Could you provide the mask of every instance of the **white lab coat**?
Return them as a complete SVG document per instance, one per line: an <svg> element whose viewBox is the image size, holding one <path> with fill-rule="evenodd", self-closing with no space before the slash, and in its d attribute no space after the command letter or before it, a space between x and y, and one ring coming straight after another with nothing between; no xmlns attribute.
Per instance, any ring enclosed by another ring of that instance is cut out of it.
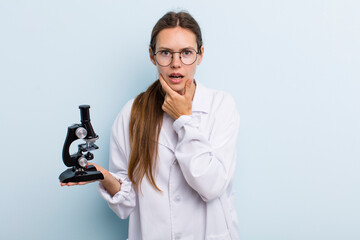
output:
<svg viewBox="0 0 360 240"><path fill-rule="evenodd" d="M100 183L99 190L101 195L108 203L110 207L120 218L125 219L129 217L129 240L167 240L171 239L198 240L239 240L238 221L234 207L234 200L232 185L236 159L236 143L239 124L239 115L233 98L228 93L209 89L197 82L196 90L193 101L191 116L182 116L175 121L165 112L159 138L157 167L154 175L156 183L162 192L155 190L145 176L141 184L141 192L135 192L127 174L128 164L130 151L128 127L133 100L129 101L120 112L113 125L110 144L110 163L109 170L122 184L121 190L112 197L107 192Z"/></svg>

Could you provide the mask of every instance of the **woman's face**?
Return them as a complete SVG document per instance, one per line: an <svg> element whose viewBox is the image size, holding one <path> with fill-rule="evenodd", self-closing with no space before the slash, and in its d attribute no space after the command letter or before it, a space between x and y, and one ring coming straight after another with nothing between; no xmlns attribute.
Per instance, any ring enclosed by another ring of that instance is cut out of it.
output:
<svg viewBox="0 0 360 240"><path fill-rule="evenodd" d="M196 70L196 66L200 64L203 56L204 47L201 47L202 54L197 54L197 60L193 64L189 65L185 65L180 59L180 53L173 53L173 58L171 64L165 67L161 66L156 62L155 57L152 53L151 48L149 48L150 56L152 63L157 66L158 71L162 76L168 85L175 91L183 95L186 82L190 79L194 79L194 77ZM198 47L196 41L196 35L190 30L179 27L169 28L161 30L158 34L156 40L156 47L155 54L159 51L166 50L165 55L169 52L179 52L183 50L190 49L197 51Z"/></svg>

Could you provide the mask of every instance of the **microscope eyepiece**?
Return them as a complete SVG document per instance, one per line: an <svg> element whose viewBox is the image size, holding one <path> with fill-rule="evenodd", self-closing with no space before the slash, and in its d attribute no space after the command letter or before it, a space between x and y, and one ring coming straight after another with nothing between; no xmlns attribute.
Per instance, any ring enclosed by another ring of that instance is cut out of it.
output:
<svg viewBox="0 0 360 240"><path fill-rule="evenodd" d="M81 105L79 106L81 118L81 122L83 126L87 131L87 137L86 135L85 139L94 139L98 137L94 131L90 121L90 115L89 111L90 107L89 105Z"/></svg>
<svg viewBox="0 0 360 240"><path fill-rule="evenodd" d="M81 115L81 121L83 124L88 121L90 121L90 115L89 111L90 107L89 105L80 105L79 107Z"/></svg>

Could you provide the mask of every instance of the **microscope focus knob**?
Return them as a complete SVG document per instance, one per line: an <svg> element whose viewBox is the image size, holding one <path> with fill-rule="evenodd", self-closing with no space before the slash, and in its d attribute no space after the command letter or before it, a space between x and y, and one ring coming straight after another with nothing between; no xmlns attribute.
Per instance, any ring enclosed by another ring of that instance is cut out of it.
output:
<svg viewBox="0 0 360 240"><path fill-rule="evenodd" d="M76 136L80 139L84 139L87 135L87 130L85 128L81 127L77 128L75 132Z"/></svg>
<svg viewBox="0 0 360 240"><path fill-rule="evenodd" d="M84 168L87 166L87 162L88 162L86 158L83 156L81 156L78 160L79 165Z"/></svg>

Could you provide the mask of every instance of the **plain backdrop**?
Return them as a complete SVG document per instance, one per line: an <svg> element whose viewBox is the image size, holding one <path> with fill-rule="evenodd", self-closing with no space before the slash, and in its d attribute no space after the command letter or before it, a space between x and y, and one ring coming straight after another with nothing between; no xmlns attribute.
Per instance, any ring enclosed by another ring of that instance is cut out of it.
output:
<svg viewBox="0 0 360 240"><path fill-rule="evenodd" d="M241 115L241 124L238 143L238 160L235 180L236 202L242 240L360 240L360 162L360 13L360 2L356 0L314 0L190 1L42 0L0 0L0 152L1 168L0 239L104 239L126 239L128 222L119 219L108 207L105 201L98 195L96 183L78 187L59 187L58 175L67 168L62 162L61 153L68 125L80 122L78 104L89 104L93 127L100 138L97 143L101 148L95 152L94 162L107 167L110 129L116 116L126 102L144 90L157 78L156 69L149 60L148 47L152 28L158 19L169 10L187 10L198 20L203 32L205 51L204 59L197 72L196 79L206 86L226 91L233 95Z"/></svg>

